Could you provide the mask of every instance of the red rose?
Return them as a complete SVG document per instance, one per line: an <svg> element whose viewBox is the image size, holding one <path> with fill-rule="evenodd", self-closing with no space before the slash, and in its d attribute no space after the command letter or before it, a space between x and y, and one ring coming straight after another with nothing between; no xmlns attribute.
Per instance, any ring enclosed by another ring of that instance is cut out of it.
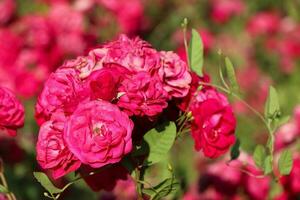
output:
<svg viewBox="0 0 300 200"><path fill-rule="evenodd" d="M124 76L130 72L125 68L119 65L113 64L107 64L103 69L93 71L88 77L86 81L91 91L90 93L91 95L91 99L100 99L110 101L117 96L117 91L120 83L123 79Z"/></svg>
<svg viewBox="0 0 300 200"><path fill-rule="evenodd" d="M70 150L81 162L94 168L98 168L108 164L119 162L123 156L131 151L132 147L132 143L131 136L133 127L133 123L125 113L119 110L117 106L105 101L99 100L95 100L84 103L81 103L75 111L70 117L66 123L64 133L64 138L67 143Z"/></svg>
<svg viewBox="0 0 300 200"><path fill-rule="evenodd" d="M212 158L218 157L226 152L229 148L235 141L235 137L234 134L236 126L236 120L233 113L232 109L229 104L226 97L222 94L219 93L214 89L209 88L199 92L192 101L190 109L192 113L193 117L192 125L191 129L192 131L192 135L195 141L195 147L197 151L203 150L205 156Z"/></svg>
<svg viewBox="0 0 300 200"><path fill-rule="evenodd" d="M60 113L53 115L52 119L42 124L40 128L37 145L37 160L43 169L47 169L51 171L52 177L56 179L66 174L76 170L80 167L81 163L69 150L64 141L63 137L64 123L65 119L64 114Z"/></svg>
<svg viewBox="0 0 300 200"><path fill-rule="evenodd" d="M16 136L16 129L22 127L24 123L24 108L20 101L16 99L15 95L9 90L5 88L1 87L0 88L0 130L2 130L12 136Z"/></svg>

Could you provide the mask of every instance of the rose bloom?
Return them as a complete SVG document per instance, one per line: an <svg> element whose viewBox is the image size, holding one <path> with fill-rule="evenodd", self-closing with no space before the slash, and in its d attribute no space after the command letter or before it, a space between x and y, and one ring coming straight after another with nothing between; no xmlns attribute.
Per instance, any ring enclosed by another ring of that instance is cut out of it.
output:
<svg viewBox="0 0 300 200"><path fill-rule="evenodd" d="M64 133L64 138L70 150L81 162L94 168L98 168L108 164L119 162L123 156L131 151L132 147L131 135L133 127L133 123L125 113L119 110L117 106L105 101L100 100L96 100L83 103L82 102L70 117L66 123Z"/></svg>
<svg viewBox="0 0 300 200"><path fill-rule="evenodd" d="M16 136L16 129L21 128L24 124L24 108L22 104L21 103L10 90L3 87L0 87L0 128L1 132L3 131L8 134L12 136Z"/></svg>
<svg viewBox="0 0 300 200"><path fill-rule="evenodd" d="M144 71L151 72L157 69L160 65L160 57L158 52L154 49L153 49L151 45L145 41L137 37L133 39L129 39L126 35L122 35L115 41L111 42L104 46L105 49L107 49L107 53L103 62L106 63L113 63L121 65L129 70L133 72Z"/></svg>
<svg viewBox="0 0 300 200"><path fill-rule="evenodd" d="M128 77L128 78L123 81L119 89L119 92L124 94L120 98L117 104L122 109L131 116L132 115L153 117L157 115L163 111L163 109L167 107L168 94L163 88L163 86L158 77L155 76L151 77L148 73L144 72L140 72Z"/></svg>
<svg viewBox="0 0 300 200"><path fill-rule="evenodd" d="M51 174L54 179L60 178L66 174L76 170L80 167L81 163L69 150L63 138L64 124L65 118L63 113L57 113L51 117L52 119L42 124L40 128L39 133L36 149L37 149L37 160L40 165L43 169L49 170Z"/></svg>
<svg viewBox="0 0 300 200"><path fill-rule="evenodd" d="M129 74L129 71L125 68L119 65L115 64L106 64L104 68L97 70L94 71L87 77L85 85L86 83L90 89L91 99L101 99L103 100L110 101L117 97L117 91L120 84L126 74Z"/></svg>
<svg viewBox="0 0 300 200"><path fill-rule="evenodd" d="M236 120L231 107L227 99L223 94L219 93L214 89L210 88L206 89L204 87L201 91L196 93L196 95L192 101L190 108L193 118L191 126L192 135L195 141L195 148L197 151L202 150L205 156L212 158L216 158L225 153L229 148L235 141L235 136L234 134L236 126Z"/></svg>
<svg viewBox="0 0 300 200"><path fill-rule="evenodd" d="M52 114L56 111L62 109L65 115L70 115L76 108L79 102L80 102L88 96L87 91L83 87L83 85L75 68L61 66L56 72L52 73L46 82L44 87L37 101L35 108L36 111L35 116L37 120L38 124L41 124L45 121L49 120Z"/></svg>
<svg viewBox="0 0 300 200"><path fill-rule="evenodd" d="M190 87L191 80L191 76L188 70L188 67L184 61L182 61L178 55L170 51L168 52L162 51L160 53L162 61L162 65L159 69L158 73L159 77L160 78L164 85L164 89L168 92L170 96L179 98L183 97L187 95Z"/></svg>

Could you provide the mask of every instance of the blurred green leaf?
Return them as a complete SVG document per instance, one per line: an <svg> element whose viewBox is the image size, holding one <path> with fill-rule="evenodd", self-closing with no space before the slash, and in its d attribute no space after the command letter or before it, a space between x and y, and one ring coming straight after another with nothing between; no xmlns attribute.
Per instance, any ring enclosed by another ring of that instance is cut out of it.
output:
<svg viewBox="0 0 300 200"><path fill-rule="evenodd" d="M290 150L288 149L287 149L283 151L280 156L278 163L278 168L281 175L289 175L292 169L293 163L292 154Z"/></svg>
<svg viewBox="0 0 300 200"><path fill-rule="evenodd" d="M225 62L226 72L228 77L228 81L229 80L232 91L236 93L239 93L239 88L235 73L235 71L232 63L228 57L225 57Z"/></svg>
<svg viewBox="0 0 300 200"><path fill-rule="evenodd" d="M265 117L266 119L270 119L272 120L277 119L280 115L280 108L279 103L278 96L277 92L275 88L271 86L269 90L269 94L265 105Z"/></svg>
<svg viewBox="0 0 300 200"><path fill-rule="evenodd" d="M0 193L5 194L9 193L8 189L2 185L0 185Z"/></svg>
<svg viewBox="0 0 300 200"><path fill-rule="evenodd" d="M192 29L192 34L189 46L189 57L190 65L191 70L195 72L197 75L202 76L203 76L203 62L204 49L202 40L200 34L194 29Z"/></svg>
<svg viewBox="0 0 300 200"><path fill-rule="evenodd" d="M152 188L145 188L143 189L143 193L148 195L150 196L150 200L159 200L166 196L176 192L180 187L180 185L178 181L173 177L171 178L166 179L160 183L156 186Z"/></svg>
<svg viewBox="0 0 300 200"><path fill-rule="evenodd" d="M37 180L49 193L54 194L60 193L64 191L63 190L54 186L52 182L51 182L46 174L41 172L33 172L34 177L37 179Z"/></svg>
<svg viewBox="0 0 300 200"><path fill-rule="evenodd" d="M258 167L261 169L264 169L264 163L265 165L264 161L265 163L266 153L265 148L261 145L257 145L254 151L253 158L256 165Z"/></svg>
<svg viewBox="0 0 300 200"><path fill-rule="evenodd" d="M176 136L176 126L174 122L167 122L160 126L153 129L152 129L146 133L144 137L144 141L147 143L149 150L149 154L147 158L144 163L146 165L151 165L156 163L160 161L165 158L168 152L171 148L174 143Z"/></svg>
<svg viewBox="0 0 300 200"><path fill-rule="evenodd" d="M272 163L272 159L270 155L269 155L265 158L264 162L263 171L264 169L264 174L266 175L272 172L273 167Z"/></svg>
<svg viewBox="0 0 300 200"><path fill-rule="evenodd" d="M231 149L230 156L231 156L231 160L234 160L238 158L240 154L240 141L238 138L235 143Z"/></svg>

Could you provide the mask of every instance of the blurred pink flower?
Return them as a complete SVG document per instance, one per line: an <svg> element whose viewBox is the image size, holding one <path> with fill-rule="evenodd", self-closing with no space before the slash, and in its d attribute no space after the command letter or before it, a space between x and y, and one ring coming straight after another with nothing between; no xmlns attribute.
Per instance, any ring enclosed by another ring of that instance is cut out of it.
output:
<svg viewBox="0 0 300 200"><path fill-rule="evenodd" d="M282 176L280 179L280 181L285 190L286 191L290 194L295 194L300 193L300 178L299 180L300 174L300 159L299 155L294 155L292 171L291 171L290 175L286 176Z"/></svg>
<svg viewBox="0 0 300 200"><path fill-rule="evenodd" d="M9 21L12 17L13 16L16 9L16 4L15 0L2 0L0 3L0 27Z"/></svg>
<svg viewBox="0 0 300 200"><path fill-rule="evenodd" d="M245 8L244 2L240 0L211 0L212 5L212 9L211 14L212 20L218 23L225 23L230 20L231 17L236 16L241 14Z"/></svg>
<svg viewBox="0 0 300 200"><path fill-rule="evenodd" d="M129 35L131 35L137 32L140 28L142 24L144 16L144 10L143 5L141 0L97 0L100 4L110 10L115 14L119 24L121 28L121 33L125 33Z"/></svg>
<svg viewBox="0 0 300 200"><path fill-rule="evenodd" d="M15 136L16 134L16 130L24 125L24 108L20 101L16 98L16 97L9 89L2 87L0 87L0 132L4 132L11 136Z"/></svg>
<svg viewBox="0 0 300 200"><path fill-rule="evenodd" d="M281 20L279 15L275 13L271 12L260 12L251 17L247 25L247 30L251 35L256 36L267 34L271 34L275 33L279 30L280 26L280 20Z"/></svg>

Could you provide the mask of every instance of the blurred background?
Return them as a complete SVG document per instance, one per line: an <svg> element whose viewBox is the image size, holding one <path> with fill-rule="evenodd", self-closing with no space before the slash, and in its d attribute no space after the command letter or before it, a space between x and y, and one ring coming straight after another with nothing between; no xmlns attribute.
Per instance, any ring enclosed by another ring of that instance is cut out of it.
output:
<svg viewBox="0 0 300 200"><path fill-rule="evenodd" d="M295 150L295 157L299 151L300 125L300 94L300 0L294 0L165 0L0 0L0 85L12 89L26 106L26 120L24 128L18 131L18 136L14 139L0 135L0 156L4 159L5 172L10 188L16 195L17 199L26 200L44 199L43 194L44 190L34 178L31 172L40 170L35 159L35 146L38 130L34 117L34 106L38 94L49 74L62 64L64 60L74 58L79 55L84 55L91 49L124 33L132 37L138 36L146 40L159 50L171 50L177 52L185 60L182 30L180 24L186 16L189 20L189 28L195 28L201 34L205 50L205 70L211 77L214 82L218 83L219 51L231 58L237 71L237 76L244 99L257 110L262 112L270 84L278 89L283 115L291 116L290 120L280 128L276 137L276 151L288 145ZM181 182L181 191L172 198L189 200L206 199L279 199L285 189L283 185L274 184L264 179L258 180L239 174L224 165L226 158L212 161L203 158L202 154L194 151L193 143L190 137L182 137L171 152L170 160L157 166L149 177L153 179L163 175L165 166L168 162L172 163L177 176ZM233 104L238 120L237 136L240 140L244 159L252 152L256 144L266 144L267 134L262 123L242 104L233 100ZM82 182L78 182L65 192L62 199L135 199L134 188L130 183L122 183L111 192L94 193ZM289 192L293 194L285 199L296 199L300 190L300 182ZM63 179L56 181L57 186L63 186L67 180ZM300 168L297 177L300 181Z"/></svg>

